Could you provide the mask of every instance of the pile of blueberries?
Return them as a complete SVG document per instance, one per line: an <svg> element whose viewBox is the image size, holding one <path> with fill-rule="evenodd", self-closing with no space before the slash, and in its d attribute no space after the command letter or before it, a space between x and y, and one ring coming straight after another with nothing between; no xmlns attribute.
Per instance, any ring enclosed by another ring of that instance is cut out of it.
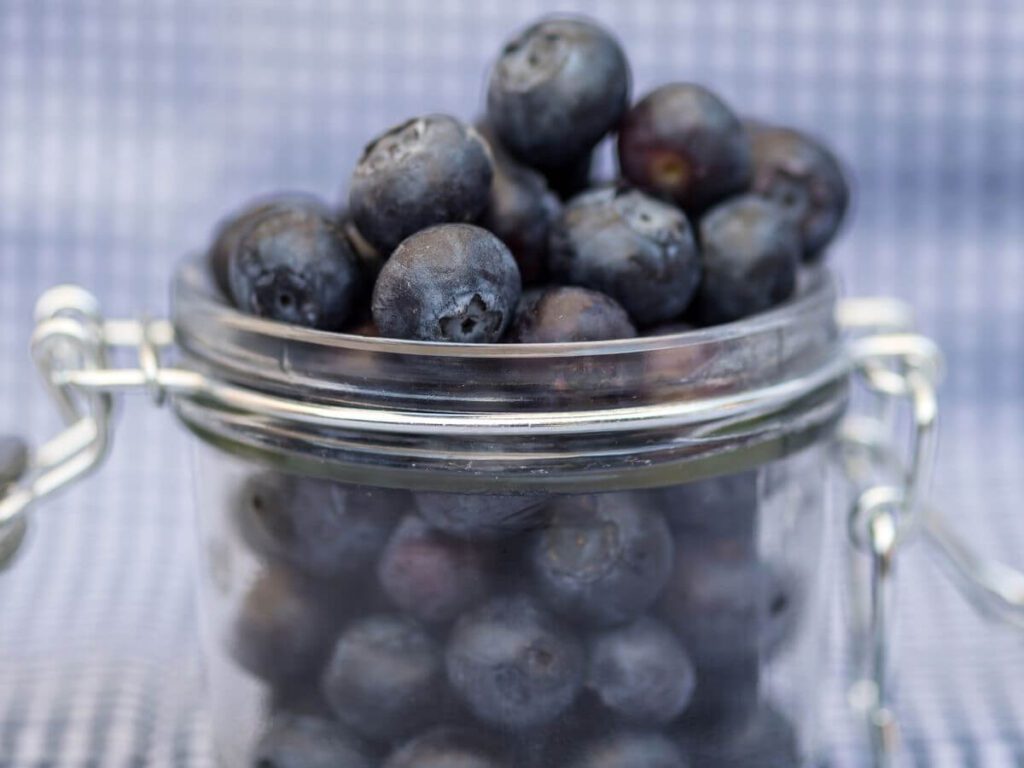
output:
<svg viewBox="0 0 1024 768"><path fill-rule="evenodd" d="M414 340L470 343L599 341L734 321L777 305L792 296L800 266L820 259L843 220L850 195L839 164L827 148L798 131L739 119L720 98L698 84L678 83L658 88L630 106L630 69L618 41L594 23L576 18L549 18L531 26L505 46L490 77L485 116L474 128L446 115L418 116L389 130L369 143L352 176L347 209L339 213L309 195L280 195L251 204L222 223L210 251L214 274L225 293L243 312L318 329ZM595 146L616 131L620 179L594 184L590 173Z"/></svg>
<svg viewBox="0 0 1024 768"><path fill-rule="evenodd" d="M766 700L760 687L766 663L783 651L798 629L802 604L799 578L757 554L758 474L744 473L657 490L557 496L472 495L373 488L264 470L244 479L231 504L231 524L238 537L265 564L230 624L225 646L232 660L270 686L269 723L254 751L258 768L749 768L795 768L799 752L793 726Z"/></svg>
<svg viewBox="0 0 1024 768"><path fill-rule="evenodd" d="M570 496L468 495L365 487L265 470L247 477L234 492L230 512L233 531L264 565L229 624L225 645L230 658L270 690L267 724L253 750L253 764L263 768L790 768L800 763L797 733L761 690L763 670L796 635L803 604L800 578L757 552L759 473L748 472L657 490ZM213 275L226 296L243 312L322 330L434 342L523 343L598 341L683 330L742 319L789 299L802 266L818 261L842 222L850 195L838 163L827 149L800 132L739 119L716 95L694 84L664 85L630 106L630 68L616 39L591 21L558 17L539 21L506 44L491 74L485 116L474 128L443 114L412 119L369 144L353 175L347 209L340 213L310 196L280 195L251 204L221 225L208 252ZM615 131L621 179L594 185L590 174L595 147Z"/></svg>

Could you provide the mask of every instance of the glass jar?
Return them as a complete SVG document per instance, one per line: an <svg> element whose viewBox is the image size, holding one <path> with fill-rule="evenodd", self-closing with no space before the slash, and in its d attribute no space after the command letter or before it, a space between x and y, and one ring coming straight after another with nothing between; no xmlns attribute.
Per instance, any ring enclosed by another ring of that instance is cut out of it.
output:
<svg viewBox="0 0 1024 768"><path fill-rule="evenodd" d="M202 564L200 595L214 729L224 766L253 765L282 746L296 716L333 723L368 760L435 747L483 751L499 766L605 765L597 756L632 749L634 765L715 765L731 756L764 766L808 765L816 753L829 577L828 442L846 404L831 280L825 272L809 274L798 301L742 324L683 335L595 344L454 346L384 340L305 331L240 316L221 302L202 268L192 264L178 276L173 312L183 367L302 407L303 415L232 410L193 398L176 402L178 413L195 435ZM802 384L800 389L750 407L751 395ZM315 414L346 408L351 420L340 425Z"/></svg>
<svg viewBox="0 0 1024 768"><path fill-rule="evenodd" d="M873 390L891 399L911 393L917 427L910 461L887 486L850 453L844 467L858 487L849 529L871 554L871 722L885 736L888 559L908 525L927 467L928 401L937 352L919 336L883 334L848 342L839 334L835 285L826 269L807 271L793 301L751 319L702 331L609 342L532 345L450 345L316 332L244 316L224 303L203 261L191 261L176 275L170 322L106 321L85 292L67 286L43 296L33 349L69 427L37 452L31 472L0 495L0 555L17 547L28 505L99 465L110 443L113 393L138 388L171 405L195 439L200 552L199 599L214 735L222 766L283 766L288 749L324 764L392 768L417 765L552 766L799 766L815 764L823 740L819 730L837 536L831 489L835 436L848 406L851 372L862 372ZM845 327L900 329L904 321L879 306L846 307ZM879 444L853 431L842 442L869 455ZM138 352L135 365L112 365L124 346Z"/></svg>

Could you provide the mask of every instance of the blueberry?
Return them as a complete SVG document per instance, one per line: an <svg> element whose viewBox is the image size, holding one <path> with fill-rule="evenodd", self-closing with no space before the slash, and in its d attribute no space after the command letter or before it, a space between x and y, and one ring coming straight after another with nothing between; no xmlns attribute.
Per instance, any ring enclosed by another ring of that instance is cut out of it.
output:
<svg viewBox="0 0 1024 768"><path fill-rule="evenodd" d="M450 620L483 598L488 588L491 575L488 560L492 554L478 544L448 536L432 529L420 517L408 516L396 528L378 564L378 579L384 591L397 607L425 622L442 622Z"/></svg>
<svg viewBox="0 0 1024 768"><path fill-rule="evenodd" d="M507 336L506 341L518 343L579 342L630 338L636 336L636 331L625 309L612 298L599 292L577 287L554 287L527 291L520 301Z"/></svg>
<svg viewBox="0 0 1024 768"><path fill-rule="evenodd" d="M753 175L750 143L742 124L725 103L705 88L694 84L681 83L662 86L649 94L636 104L625 117L618 138L619 161L623 175L635 185L656 195L672 200L689 213L698 214L713 204L746 189Z"/></svg>
<svg viewBox="0 0 1024 768"><path fill-rule="evenodd" d="M411 500L406 492L343 484L332 481L266 471L248 477L237 491L235 502L235 518L241 536L254 551L266 557L288 564L309 575L327 578L342 574L351 574L370 565L382 550L401 514L408 510Z"/></svg>
<svg viewBox="0 0 1024 768"><path fill-rule="evenodd" d="M453 536L474 540L495 540L507 538L531 529L541 524L547 497L534 495L464 494L437 492L420 492L415 495L415 501L418 512L430 525Z"/></svg>
<svg viewBox="0 0 1024 768"><path fill-rule="evenodd" d="M409 616L377 615L360 620L348 626L338 640L323 675L322 688L325 697L338 720L369 739L388 740L404 737L433 722L442 715L440 705L443 688L443 664L441 652L424 629Z"/></svg>
<svg viewBox="0 0 1024 768"><path fill-rule="evenodd" d="M680 731L689 738L722 738L744 732L750 725L759 711L760 703L760 683L761 661L755 652L747 656L734 659L728 663L701 666L697 669L695 694L680 721Z"/></svg>
<svg viewBox="0 0 1024 768"><path fill-rule="evenodd" d="M374 290L372 308L374 321L384 337L419 340L473 343L498 342L507 327L521 292L521 280L516 263L508 249L499 239L482 228L463 224L444 224L424 230L406 239L383 267Z"/></svg>
<svg viewBox="0 0 1024 768"><path fill-rule="evenodd" d="M231 293L238 308L247 313L280 321L319 329L334 330L341 328L357 304L363 283L359 262L337 225L318 203L311 202L304 205L292 204L269 211L255 219L239 236L229 260L229 278Z"/></svg>
<svg viewBox="0 0 1024 768"><path fill-rule="evenodd" d="M801 596L795 579L777 567L758 560L715 557L702 552L703 546L694 549L678 547L675 567L659 604L662 617L678 635L698 667L728 664L756 655L767 658L777 653L793 635L799 617Z"/></svg>
<svg viewBox="0 0 1024 768"><path fill-rule="evenodd" d="M692 229L685 215L677 209L635 190L605 188L586 193L572 200L564 209L551 234L551 273L560 281L601 291L617 299L639 325L651 325L675 319L687 308L696 291L700 277L700 260Z"/></svg>
<svg viewBox="0 0 1024 768"><path fill-rule="evenodd" d="M755 195L744 195L726 202L708 212L700 224L703 276L695 304L696 317L706 325L735 321L770 308L788 299L794 293L801 251L799 237L794 225L776 204Z"/></svg>
<svg viewBox="0 0 1024 768"><path fill-rule="evenodd" d="M758 515L758 473L751 471L716 477L660 489L657 493L661 498L666 520L679 542L688 546L700 546L709 550L713 549L721 554L752 555L756 550Z"/></svg>
<svg viewBox="0 0 1024 768"><path fill-rule="evenodd" d="M271 720L264 734L255 747L252 765L256 768L365 768L371 768L375 765L370 750L333 720L308 715L282 714Z"/></svg>
<svg viewBox="0 0 1024 768"><path fill-rule="evenodd" d="M849 205L849 188L838 160L825 146L805 134L788 128L748 125L753 151L754 173L752 191L776 202L796 221L801 241L803 258L809 262L819 258L840 227Z"/></svg>
<svg viewBox="0 0 1024 768"><path fill-rule="evenodd" d="M551 722L570 707L582 687L585 669L585 654L581 644L566 627L526 596L496 598L460 618L452 632L446 654L448 677L453 688L478 718L489 724L512 729L536 728Z"/></svg>
<svg viewBox="0 0 1024 768"><path fill-rule="evenodd" d="M693 663L673 633L658 620L644 618L628 626L612 629L595 637L590 648L588 685L608 708L630 721L651 724L664 724L678 717L690 702L696 683Z"/></svg>
<svg viewBox="0 0 1024 768"><path fill-rule="evenodd" d="M642 495L627 493L607 493L598 495L561 497L548 508L552 518L548 525L534 534L529 551L530 563L537 589L546 601L561 613L596 626L611 626L635 620L657 600L672 570L673 548L671 533L661 514L646 507Z"/></svg>
<svg viewBox="0 0 1024 768"><path fill-rule="evenodd" d="M431 115L407 121L389 130L368 145L353 174L349 198L352 221L365 240L381 253L390 254L401 241L418 231L444 222L468 222L477 220L486 205L493 172L487 148L476 132L452 117L445 115Z"/></svg>
<svg viewBox="0 0 1024 768"><path fill-rule="evenodd" d="M271 568L261 573L246 595L230 627L227 640L228 651L241 667L265 681L278 685L303 678L321 665L329 649L338 618L323 607L313 586L291 573L278 568Z"/></svg>
<svg viewBox="0 0 1024 768"><path fill-rule="evenodd" d="M577 18L547 18L526 29L506 45L492 72L487 95L487 115L503 145L524 162L539 168L556 169L580 162L606 134L617 126L628 106L630 83L628 62L618 42L606 31L589 21Z"/></svg>
<svg viewBox="0 0 1024 768"><path fill-rule="evenodd" d="M690 764L679 746L667 737L659 733L642 731L620 731L600 738L586 745L571 764L571 768L690 768Z"/></svg>
<svg viewBox="0 0 1024 768"><path fill-rule="evenodd" d="M9 483L17 481L27 470L29 457L27 445L22 439L9 435L0 435L0 488Z"/></svg>
<svg viewBox="0 0 1024 768"><path fill-rule="evenodd" d="M496 747L477 730L449 727L439 727L424 733L405 744L391 754L383 764L383 768L513 768L512 764L503 758Z"/></svg>
<svg viewBox="0 0 1024 768"><path fill-rule="evenodd" d="M757 713L753 722L741 732L709 737L705 734L683 739L682 744L687 750L692 768L789 768L803 764L795 731L788 719L771 706L766 705Z"/></svg>
<svg viewBox="0 0 1024 768"><path fill-rule="evenodd" d="M572 160L563 165L543 170L548 186L561 200L566 201L582 193L591 187L594 161L594 153L589 153L581 157Z"/></svg>
<svg viewBox="0 0 1024 768"><path fill-rule="evenodd" d="M345 333L373 338L379 338L381 333L372 319L367 319L347 329Z"/></svg>
<svg viewBox="0 0 1024 768"><path fill-rule="evenodd" d="M217 285L227 298L231 298L230 279L230 262L232 254L236 252L241 238L255 223L268 214L290 211L299 212L313 210L326 217L330 215L328 209L314 197L300 193L281 193L254 200L228 216L218 224L208 251L208 258Z"/></svg>
<svg viewBox="0 0 1024 768"><path fill-rule="evenodd" d="M541 282L547 273L548 238L552 223L560 213L561 204L558 198L549 188L544 176L512 159L495 139L489 126L481 125L478 129L491 146L494 170L488 207L480 223L501 239L509 248L517 262L524 283L531 284Z"/></svg>

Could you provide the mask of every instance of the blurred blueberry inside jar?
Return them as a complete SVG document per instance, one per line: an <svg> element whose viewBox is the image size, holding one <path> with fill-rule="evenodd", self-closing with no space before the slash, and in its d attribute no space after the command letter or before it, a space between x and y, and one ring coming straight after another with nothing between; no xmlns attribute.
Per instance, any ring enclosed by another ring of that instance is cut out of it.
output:
<svg viewBox="0 0 1024 768"><path fill-rule="evenodd" d="M578 447L557 429L539 438L528 432L533 415L557 421L558 411L669 405L686 384L686 397L732 395L755 378L749 371L785 346L767 331L756 346L737 341L760 321L800 301L801 287L814 281L849 209L850 189L839 160L821 141L800 130L740 118L727 98L693 82L667 83L635 98L625 48L612 31L587 18L543 18L507 39L487 73L484 104L475 115L415 114L369 139L338 201L296 192L257 196L218 222L206 253L209 283L240 334L258 319L275 339L315 339L329 355L296 346L264 363L273 388L302 386L301 405L348 407L353 425L334 434L323 424L311 472L290 463L297 435L277 422L233 422L237 434L266 429L287 462L254 455L218 496L219 535L233 554L220 590L228 607L209 633L235 677L265 692L244 764L272 768L348 765L364 768L693 768L697 766L804 765L798 707L774 677L797 676L809 651L817 572L799 559L818 529L794 490L800 466L789 443L745 464L730 463L729 440L741 441L744 422L688 434L671 447L680 467L700 439L722 447L701 473L654 472L657 441L623 430L592 438L594 487L559 481ZM440 433L468 412L518 431L515 443L446 442L421 428L418 408L427 408ZM389 452L378 451L357 425L369 403L388 405ZM593 159L601 144L618 156L615 178L593 178ZM519 450L528 458L505 474L489 472L488 463ZM334 452L356 455L357 472L334 473ZM478 483L475 490L444 482L453 467ZM795 475L767 484L766 461ZM416 479L405 485L386 473L397 467ZM306 364L332 383L320 390Z"/></svg>

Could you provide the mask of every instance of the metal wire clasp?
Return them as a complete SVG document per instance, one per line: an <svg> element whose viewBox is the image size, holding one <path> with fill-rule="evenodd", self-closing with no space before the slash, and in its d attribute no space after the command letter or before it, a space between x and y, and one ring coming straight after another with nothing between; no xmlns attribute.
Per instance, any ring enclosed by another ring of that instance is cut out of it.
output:
<svg viewBox="0 0 1024 768"><path fill-rule="evenodd" d="M0 498L0 570L12 560L24 535L26 510L33 504L81 478L100 465L109 451L112 433L113 399L108 388L83 388L74 385L68 378L70 374L112 378L111 384L130 371L134 377L133 385L145 387L158 404L166 398L160 382L160 351L173 342L171 327L164 321L105 321L93 296L77 286L60 286L47 291L37 303L35 315L36 327L31 340L31 353L36 366L65 424L65 429L35 450L29 469L16 483L3 489ZM118 347L135 347L138 353L138 367L121 371L108 367L111 354Z"/></svg>
<svg viewBox="0 0 1024 768"><path fill-rule="evenodd" d="M897 303L883 300L854 300L843 303L839 319L852 336L849 346L853 374L862 381L866 403L845 421L838 442L846 474L854 489L854 500L847 520L849 536L857 554L852 562L855 610L861 608L853 626L861 675L851 690L851 704L865 716L875 768L891 767L898 751L898 722L893 706L892 641L895 598L896 552L921 528L923 499L927 493L934 458L937 415L936 387L942 373L942 356L936 345L925 337L910 333L910 312ZM898 431L908 426L907 434L901 442Z"/></svg>

